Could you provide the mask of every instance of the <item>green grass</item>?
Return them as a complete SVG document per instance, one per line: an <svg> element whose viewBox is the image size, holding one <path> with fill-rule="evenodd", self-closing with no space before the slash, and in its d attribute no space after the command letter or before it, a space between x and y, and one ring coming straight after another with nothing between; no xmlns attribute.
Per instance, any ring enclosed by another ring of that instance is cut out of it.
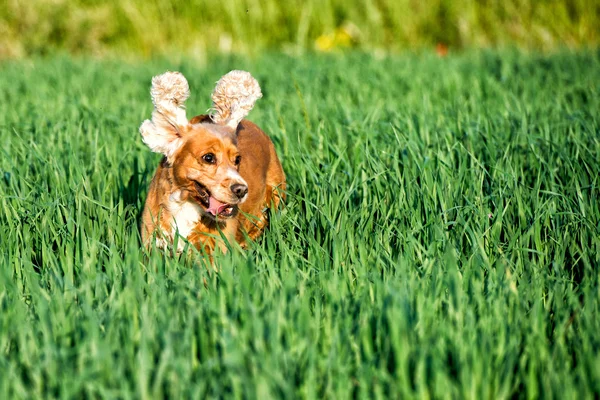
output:
<svg viewBox="0 0 600 400"><path fill-rule="evenodd" d="M181 52L200 60L215 52L254 54L266 49L298 54L315 49L330 51L351 47L374 52L396 52L406 49L432 48L440 43L450 46L451 51L464 48L517 46L524 49L550 50L562 47L599 46L600 42L600 3L596 0L430 0L426 2L411 0L220 0L101 0L6 0L0 9L0 59L52 53L59 51L98 55L108 54L145 56L163 54L171 57Z"/></svg>
<svg viewBox="0 0 600 400"><path fill-rule="evenodd" d="M600 394L600 180L600 53L589 51L546 55L483 51L445 58L413 54L379 60L363 54L294 58L275 53L254 59L220 57L203 66L158 60L142 64L54 57L0 64L0 398L298 397L319 398L377 397L384 398L592 398ZM250 250L217 256L218 274L208 272L199 258L181 260L154 251L148 258L140 248L137 224L149 182L160 158L144 146L136 129L151 114L150 77L169 69L182 71L190 81L189 115L206 111L215 80L234 67L250 70L262 85L264 96L249 116L272 136L289 180L287 208L273 217L270 229Z"/></svg>

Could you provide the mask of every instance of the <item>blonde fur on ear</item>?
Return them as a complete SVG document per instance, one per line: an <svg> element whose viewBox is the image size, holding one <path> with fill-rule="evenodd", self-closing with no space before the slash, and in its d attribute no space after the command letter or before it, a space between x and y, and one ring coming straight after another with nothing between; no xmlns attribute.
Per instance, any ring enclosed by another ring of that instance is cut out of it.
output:
<svg viewBox="0 0 600 400"><path fill-rule="evenodd" d="M189 123L187 119L184 103L190 95L189 86L185 77L180 72L167 72L152 78L151 94L154 110L152 116L152 120L145 120L140 127L140 132L142 136L144 143L149 146L152 151L162 153L171 158L174 153L179 147L183 141L182 137L182 132Z"/></svg>
<svg viewBox="0 0 600 400"><path fill-rule="evenodd" d="M180 72L169 72L153 77L152 82L151 94L152 100L156 110L162 114L174 124L180 126L184 126L188 124L184 104L190 94L189 85L186 79Z"/></svg>
<svg viewBox="0 0 600 400"><path fill-rule="evenodd" d="M217 83L211 97L213 102L213 107L211 110L211 118L214 123L226 126L235 130L242 119L247 116L257 100L262 97L261 89L257 81L253 78L249 72L237 70L233 70L222 77Z"/></svg>

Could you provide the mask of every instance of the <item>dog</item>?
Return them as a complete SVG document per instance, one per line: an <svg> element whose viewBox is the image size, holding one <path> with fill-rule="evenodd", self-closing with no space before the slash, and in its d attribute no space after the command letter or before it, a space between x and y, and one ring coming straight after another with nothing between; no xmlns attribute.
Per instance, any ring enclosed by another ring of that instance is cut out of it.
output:
<svg viewBox="0 0 600 400"><path fill-rule="evenodd" d="M144 245L149 249L154 241L158 248L167 249L177 240L177 252L181 253L188 242L197 249L212 253L217 246L226 251L226 240L238 242L244 248L247 244L247 238L254 240L262 233L268 223L269 208L277 209L285 199L286 180L281 164L271 140L256 124L244 119L262 94L259 84L248 72L234 70L223 76L217 83L212 95L213 107L209 113L187 119L184 104L190 94L187 79L180 72L167 72L152 79L151 95L154 106L151 120L144 120L139 129L144 143L153 151L164 155L149 187L141 222L141 234Z"/></svg>

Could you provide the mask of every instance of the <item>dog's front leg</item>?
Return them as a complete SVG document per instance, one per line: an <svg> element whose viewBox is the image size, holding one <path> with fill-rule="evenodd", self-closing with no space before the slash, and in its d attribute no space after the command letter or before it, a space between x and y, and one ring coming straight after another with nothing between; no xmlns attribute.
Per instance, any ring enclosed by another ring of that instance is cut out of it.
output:
<svg viewBox="0 0 600 400"><path fill-rule="evenodd" d="M236 219L232 219L226 222L228 223L223 227L222 231L222 235L218 243L219 247L223 253L227 253L228 249L228 243L232 244L236 242L236 235L238 231L239 227L239 221Z"/></svg>

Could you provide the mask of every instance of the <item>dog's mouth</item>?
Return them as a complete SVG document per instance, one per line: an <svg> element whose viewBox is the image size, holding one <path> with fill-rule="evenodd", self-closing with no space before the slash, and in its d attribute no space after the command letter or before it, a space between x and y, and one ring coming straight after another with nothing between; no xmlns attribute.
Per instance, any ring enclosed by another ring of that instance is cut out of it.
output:
<svg viewBox="0 0 600 400"><path fill-rule="evenodd" d="M206 213L213 217L226 218L234 216L237 211L237 205L222 202L213 197L208 189L203 185L197 182L193 182L195 183L196 192L193 196L195 200L205 208Z"/></svg>

